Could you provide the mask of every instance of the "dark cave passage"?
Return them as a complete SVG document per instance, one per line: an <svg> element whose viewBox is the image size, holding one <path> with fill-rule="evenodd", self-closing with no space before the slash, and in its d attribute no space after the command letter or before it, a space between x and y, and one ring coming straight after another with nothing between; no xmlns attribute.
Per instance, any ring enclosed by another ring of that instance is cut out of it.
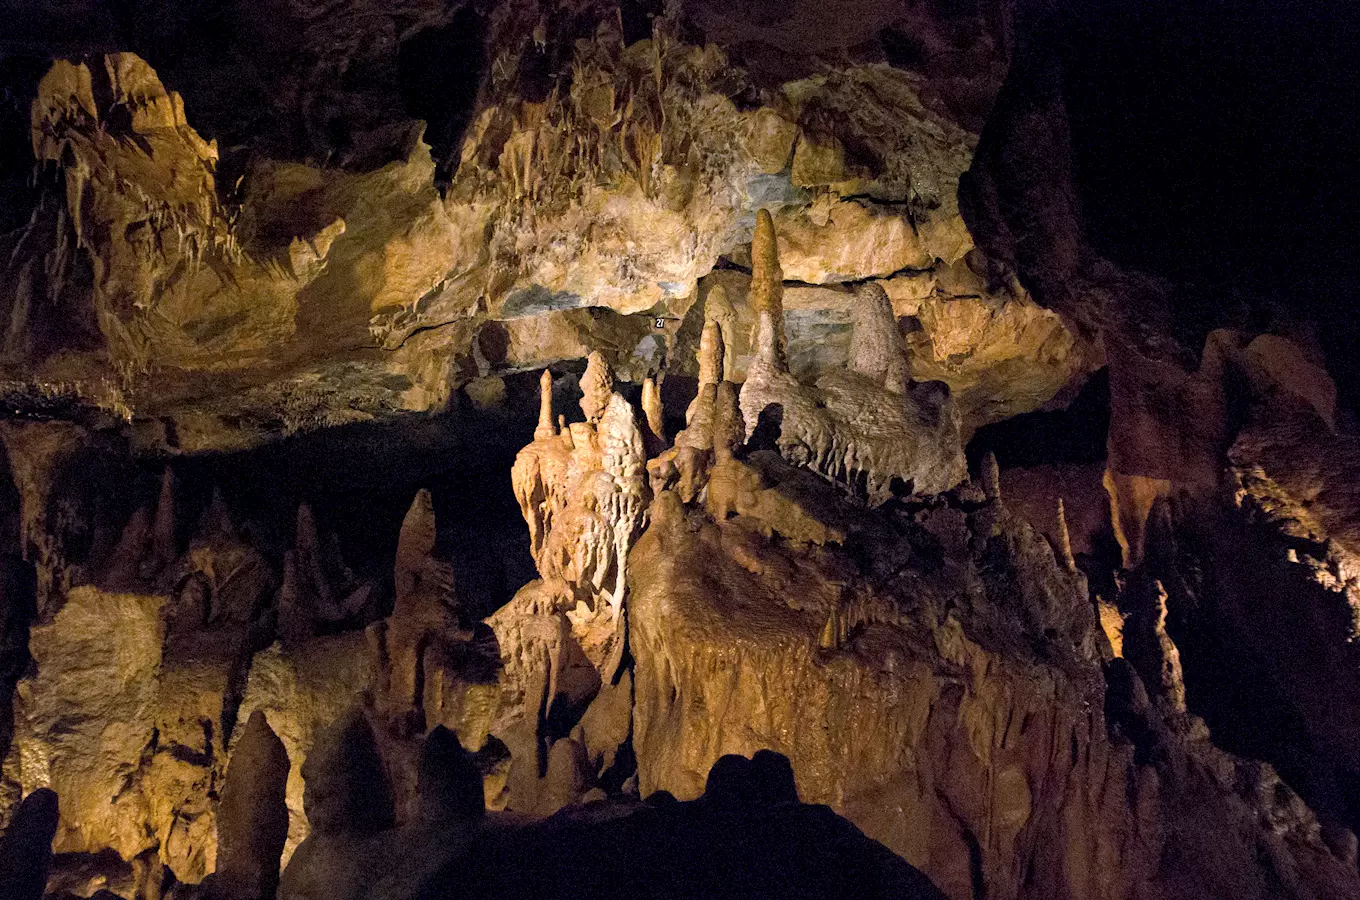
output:
<svg viewBox="0 0 1360 900"><path fill-rule="evenodd" d="M537 372L508 376L506 404L482 411L466 401L452 412L432 417L407 417L384 423L362 423L294 436L251 451L178 460L171 463L183 492L181 526L190 528L216 488L270 558L277 560L291 544L298 503L310 504L321 531L337 535L345 562L357 573L389 583L401 521L418 489L430 489L439 529L438 554L454 563L458 598L473 619L485 617L508 601L515 591L537 576L528 549L528 532L510 486L510 470L518 450L532 439L535 407L526 398L537 393ZM159 474L159 463L143 462L148 481Z"/></svg>
<svg viewBox="0 0 1360 900"><path fill-rule="evenodd" d="M430 146L436 165L436 182L442 185L447 184L457 166L463 137L475 111L478 97L489 68L486 15L474 4L468 4L456 13L449 24L425 29L401 44L398 56L398 76L402 98L410 115L426 122L425 140Z"/></svg>

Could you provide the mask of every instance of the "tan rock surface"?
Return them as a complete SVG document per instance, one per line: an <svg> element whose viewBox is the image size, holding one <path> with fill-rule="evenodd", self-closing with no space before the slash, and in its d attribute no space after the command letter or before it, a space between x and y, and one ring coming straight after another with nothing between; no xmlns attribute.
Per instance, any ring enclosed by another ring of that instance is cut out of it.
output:
<svg viewBox="0 0 1360 900"><path fill-rule="evenodd" d="M371 662L363 635L354 633L327 638L318 638L298 648L285 648L276 644L254 655L238 718L245 720L260 710L288 753L290 767L286 789L289 822L288 835L283 854L284 865L310 830L304 804L304 781L301 770L319 731L339 719L372 684Z"/></svg>

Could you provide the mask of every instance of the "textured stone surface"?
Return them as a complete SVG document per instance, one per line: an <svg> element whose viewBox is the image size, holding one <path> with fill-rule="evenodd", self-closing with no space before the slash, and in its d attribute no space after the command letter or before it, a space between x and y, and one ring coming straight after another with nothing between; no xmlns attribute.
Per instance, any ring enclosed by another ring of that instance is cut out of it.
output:
<svg viewBox="0 0 1360 900"><path fill-rule="evenodd" d="M1084 242L1055 56L1043 41L1044 8L932 2L639 3L604 0L228 5L201 25L157 0L118 13L67 5L83 34L0 111L20 109L36 171L0 233L0 431L4 460L0 689L19 680L0 796L10 847L45 785L57 791L53 896L271 897L282 859L284 898L722 893L740 869L755 892L935 896L979 898L1355 897L1358 759L1355 436L1309 331L1281 315L1192 319L1164 285L1100 260ZM274 440L275 459L303 459L315 431L346 461L376 419L394 420L376 440L403 447L442 422L489 432L432 460L393 450L382 467L353 463L314 496L241 450ZM1049 432L1035 460L999 467L1097 367L1108 366L1109 422L1104 459ZM466 483L466 461L499 441L521 452L483 485ZM971 480L963 448L977 429L1035 411L1001 431ZM520 523L539 579L496 558Z"/></svg>
<svg viewBox="0 0 1360 900"><path fill-rule="evenodd" d="M866 288L870 295L857 298L848 371L830 372L810 386L801 385L788 369L780 270L770 215L762 210L754 244L755 266L751 291L757 319L755 356L741 390L741 409L748 438L760 430L765 419L782 455L880 503L894 492L937 494L957 484L965 475L958 415L946 386L913 382L906 350L897 336L889 301L880 287Z"/></svg>
<svg viewBox="0 0 1360 900"><path fill-rule="evenodd" d="M545 16L543 42L534 30L541 17L513 3L488 22L498 49L446 191L435 191L436 164L416 122L375 125L363 140L386 134L387 151L368 154L352 144L338 155L369 164L345 167L257 155L236 185L219 184L219 149L194 129L195 109L130 52L55 66L40 86L32 115L33 150L50 175L44 205L19 247L26 272L7 293L24 390L58 394L116 417L149 415L174 427L153 441L184 450L242 447L271 436L443 406L467 378L609 350L634 382L666 363L665 347L705 277L725 255L741 260L757 206L777 209L789 278L813 283L849 281L956 264L972 245L955 202L955 184L969 161L974 138L937 104L924 102L921 77L881 63L865 63L764 87L716 44L697 47L660 30L656 39L624 41L606 4L563 19ZM541 99L521 94L545 64L572 85ZM321 61L303 77L318 103L336 88L316 81ZM334 39L352 52L359 24L349 21ZM743 82L760 98L754 105L731 100ZM299 54L313 53L314 32L307 26ZM482 325L492 326L492 346L477 346ZM371 48L379 58L392 47L385 38Z"/></svg>
<svg viewBox="0 0 1360 900"><path fill-rule="evenodd" d="M310 830L303 801L304 781L301 770L319 731L338 719L372 682L371 665L363 635L350 634L319 639L295 649L286 649L276 644L254 655L239 715L247 719L258 710L263 711L270 726L283 744L291 764L286 790L289 819L288 838L283 857L285 862Z"/></svg>

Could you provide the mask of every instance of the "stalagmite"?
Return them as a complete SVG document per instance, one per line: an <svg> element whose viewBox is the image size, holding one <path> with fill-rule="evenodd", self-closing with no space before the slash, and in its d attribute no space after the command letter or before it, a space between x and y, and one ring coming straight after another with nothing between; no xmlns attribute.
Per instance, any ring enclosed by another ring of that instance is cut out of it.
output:
<svg viewBox="0 0 1360 900"><path fill-rule="evenodd" d="M538 422L534 435L535 440L549 439L557 436L557 430L554 424L552 393L553 379L550 371L545 368L540 377L540 406Z"/></svg>
<svg viewBox="0 0 1360 900"><path fill-rule="evenodd" d="M847 636L846 621L839 607L833 607L830 611L819 636L818 645L823 650L835 650L844 646Z"/></svg>
<svg viewBox="0 0 1360 900"><path fill-rule="evenodd" d="M1077 568L1073 552L1063 499L1059 497L1057 503L1057 553L1059 561L1070 572L1075 572Z"/></svg>
<svg viewBox="0 0 1360 900"><path fill-rule="evenodd" d="M175 478L168 465L163 472L159 497L152 527L151 562L154 572L145 574L153 574L172 564L179 554L176 527Z"/></svg>
<svg viewBox="0 0 1360 900"><path fill-rule="evenodd" d="M877 283L870 282L856 288L852 336L849 354L850 368L881 385L885 390L895 394L905 394L910 382L910 365L904 342L898 328L891 302L883 288Z"/></svg>
<svg viewBox="0 0 1360 900"><path fill-rule="evenodd" d="M208 895L212 900L261 900L273 897L278 886L280 859L287 839L289 819L285 796L290 764L284 745L270 727L263 712L257 709L251 715L231 754L217 815L218 852L216 873L211 877Z"/></svg>
<svg viewBox="0 0 1360 900"><path fill-rule="evenodd" d="M641 402L646 424L652 438L656 444L655 449L649 448L648 456L654 456L663 449L666 442L664 423L664 411L658 387L654 379L648 376L643 382Z"/></svg>
<svg viewBox="0 0 1360 900"><path fill-rule="evenodd" d="M701 337L698 361L699 365L699 385L715 384L724 380L724 356L725 350L721 327L716 320L710 319L705 322Z"/></svg>
<svg viewBox="0 0 1360 900"><path fill-rule="evenodd" d="M1159 580L1155 585L1155 635L1160 661L1160 677L1159 682L1160 692L1173 710L1179 713L1186 713L1185 687L1179 651L1166 629L1168 594Z"/></svg>
<svg viewBox="0 0 1360 900"><path fill-rule="evenodd" d="M737 387L731 382L723 381L718 385L713 408L711 445L713 450L716 464L732 459L735 449L741 445L745 436L745 425L739 404Z"/></svg>
<svg viewBox="0 0 1360 900"><path fill-rule="evenodd" d="M906 353L886 294L876 285L858 291L849 368L824 374L813 385L802 384L790 373L785 356L780 268L772 221L767 213L760 214L752 249L753 271L750 295L758 320L755 358L750 365L739 397L748 440L761 434L760 443L774 443L787 461L813 470L876 507L904 490L917 494L937 494L957 485L966 474L960 430L960 416L946 386L937 382L911 383Z"/></svg>
<svg viewBox="0 0 1360 900"><path fill-rule="evenodd" d="M467 636L460 632L459 613L452 568L448 563L435 557L436 527L431 495L423 488L417 494L403 522L398 543L394 575L395 598L392 614L386 621L385 653L388 666L388 689L382 698L391 724L399 730L418 728L422 723L422 655L426 647L442 639Z"/></svg>
<svg viewBox="0 0 1360 900"><path fill-rule="evenodd" d="M581 380L582 397L580 401L580 406L588 423L593 424L598 422L610 400L613 390L614 378L609 364L598 350L589 354L587 368Z"/></svg>
<svg viewBox="0 0 1360 900"><path fill-rule="evenodd" d="M1002 499L1000 483L999 467L994 453L988 451L984 456L980 469L980 477L985 497L990 503L1001 503Z"/></svg>
<svg viewBox="0 0 1360 900"><path fill-rule="evenodd" d="M772 217L767 209L760 209L757 214L756 226L752 244L752 280L750 288L750 301L757 318L756 351L759 360L779 372L787 372L787 345L784 331L783 290L783 275L779 263L777 243Z"/></svg>
<svg viewBox="0 0 1360 900"><path fill-rule="evenodd" d="M419 814L424 823L430 824L451 821L476 821L485 815L485 801L482 776L455 733L441 725L434 728L425 740L419 765L419 783L418 792Z"/></svg>

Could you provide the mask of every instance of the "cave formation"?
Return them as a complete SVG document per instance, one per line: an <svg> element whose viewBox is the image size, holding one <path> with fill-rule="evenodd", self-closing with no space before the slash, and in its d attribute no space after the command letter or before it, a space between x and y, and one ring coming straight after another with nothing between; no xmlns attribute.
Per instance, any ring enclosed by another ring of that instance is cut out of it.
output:
<svg viewBox="0 0 1360 900"><path fill-rule="evenodd" d="M0 58L0 900L868 897L1031 900L1360 899L1360 445L1350 353L1360 339L1342 284L1355 184L1335 176L1354 129L1315 149L1354 63L1351 28L1263 9L1227 25L1206 5L955 0L499 0L52 3L10 0ZM1288 85L1302 43L1329 63ZM1257 200L1274 228L1265 238L1243 221Z"/></svg>

